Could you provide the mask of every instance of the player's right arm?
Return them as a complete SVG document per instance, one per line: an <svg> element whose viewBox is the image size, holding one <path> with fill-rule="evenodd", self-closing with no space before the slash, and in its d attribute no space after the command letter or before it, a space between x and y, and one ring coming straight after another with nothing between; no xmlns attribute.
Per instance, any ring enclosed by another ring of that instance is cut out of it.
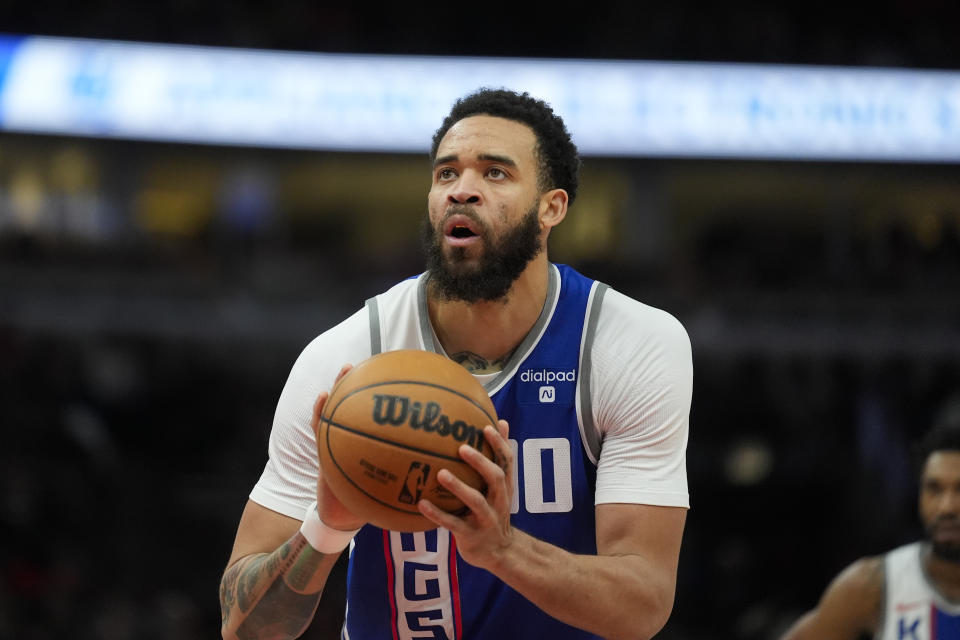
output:
<svg viewBox="0 0 960 640"><path fill-rule="evenodd" d="M828 586L816 607L800 618L786 633L781 640L856 640L866 634L876 633L883 612L884 598L884 566L882 556L861 559L846 568Z"/></svg>
<svg viewBox="0 0 960 640"><path fill-rule="evenodd" d="M252 501L248 501L241 518L230 560L221 580L220 595L222 622L221 630L224 640L256 639L261 640L278 640L298 637L311 622L323 588L339 553L323 554L313 549L299 531L301 522L270 510Z"/></svg>
<svg viewBox="0 0 960 640"><path fill-rule="evenodd" d="M221 630L223 640L285 640L299 637L310 624L331 570L342 552L324 553L313 548L301 532L301 521L269 509L249 499L241 517L231 555L220 584ZM334 497L320 472L317 478L317 513L327 527L344 531L354 531L363 525ZM316 435L321 413L328 394L324 391L316 399L311 418L311 427ZM345 366L337 377L338 381L351 367Z"/></svg>
<svg viewBox="0 0 960 640"><path fill-rule="evenodd" d="M323 554L311 546L299 531L308 505L315 500L319 519L330 528L346 531L358 529L362 524L335 499L322 477L316 451L316 435L323 404L336 381L346 373L349 367L338 368L344 362L361 360L369 355L370 343L368 311L360 309L348 319L314 339L302 352L293 366L279 398L270 437L268 462L245 507L238 527L232 552L221 581L220 594L223 639L235 640L296 638L310 624L330 572L341 552Z"/></svg>

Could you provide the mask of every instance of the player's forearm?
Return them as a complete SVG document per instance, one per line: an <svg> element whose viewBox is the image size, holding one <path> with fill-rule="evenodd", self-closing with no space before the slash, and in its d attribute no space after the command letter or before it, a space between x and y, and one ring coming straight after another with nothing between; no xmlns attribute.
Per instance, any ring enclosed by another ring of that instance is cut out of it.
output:
<svg viewBox="0 0 960 640"><path fill-rule="evenodd" d="M812 640L820 638L824 636L817 634L816 623L817 622L815 612L809 612L794 624L780 640Z"/></svg>
<svg viewBox="0 0 960 640"><path fill-rule="evenodd" d="M222 623L222 635L225 640L285 640L295 638L302 634L311 621L327 578L339 554L323 554L313 549L301 535L298 533L272 553L251 555L239 560L229 567L222 577L220 588Z"/></svg>
<svg viewBox="0 0 960 640"><path fill-rule="evenodd" d="M496 575L548 614L566 623L612 640L620 638L651 638L665 625L673 606L676 576L663 576L637 555L608 556L576 555L515 530L518 537L496 567L490 567Z"/></svg>

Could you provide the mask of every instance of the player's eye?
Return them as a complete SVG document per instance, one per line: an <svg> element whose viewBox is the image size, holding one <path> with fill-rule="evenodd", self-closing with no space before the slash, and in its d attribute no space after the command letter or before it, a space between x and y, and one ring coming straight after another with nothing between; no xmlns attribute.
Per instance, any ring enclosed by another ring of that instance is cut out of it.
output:
<svg viewBox="0 0 960 640"><path fill-rule="evenodd" d="M496 167L491 167L486 174L493 179L501 179L506 177L506 173L500 168Z"/></svg>
<svg viewBox="0 0 960 640"><path fill-rule="evenodd" d="M438 170L436 175L438 180L444 181L452 179L457 175L453 169L446 167L448 168L442 168Z"/></svg>

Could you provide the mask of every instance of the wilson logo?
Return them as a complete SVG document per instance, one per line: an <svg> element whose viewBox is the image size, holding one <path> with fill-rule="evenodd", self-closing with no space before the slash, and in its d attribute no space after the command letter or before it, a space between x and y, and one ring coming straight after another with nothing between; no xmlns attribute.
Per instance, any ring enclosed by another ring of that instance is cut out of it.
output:
<svg viewBox="0 0 960 640"><path fill-rule="evenodd" d="M442 410L441 406L435 402L420 403L404 396L381 394L375 394L372 418L378 425L398 427L405 424L409 427L416 430L422 429L426 432L436 432L439 436L452 437L459 442L464 442L477 449L481 449L482 430L461 420L451 420Z"/></svg>

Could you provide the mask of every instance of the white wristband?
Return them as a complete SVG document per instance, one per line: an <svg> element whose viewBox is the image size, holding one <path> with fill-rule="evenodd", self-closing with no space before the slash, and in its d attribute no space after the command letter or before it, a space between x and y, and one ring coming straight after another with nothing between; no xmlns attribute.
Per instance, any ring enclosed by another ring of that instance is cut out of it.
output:
<svg viewBox="0 0 960 640"><path fill-rule="evenodd" d="M359 530L345 531L332 528L322 522L316 508L316 502L312 502L306 511L300 531L312 548L321 553L337 553L347 547Z"/></svg>

